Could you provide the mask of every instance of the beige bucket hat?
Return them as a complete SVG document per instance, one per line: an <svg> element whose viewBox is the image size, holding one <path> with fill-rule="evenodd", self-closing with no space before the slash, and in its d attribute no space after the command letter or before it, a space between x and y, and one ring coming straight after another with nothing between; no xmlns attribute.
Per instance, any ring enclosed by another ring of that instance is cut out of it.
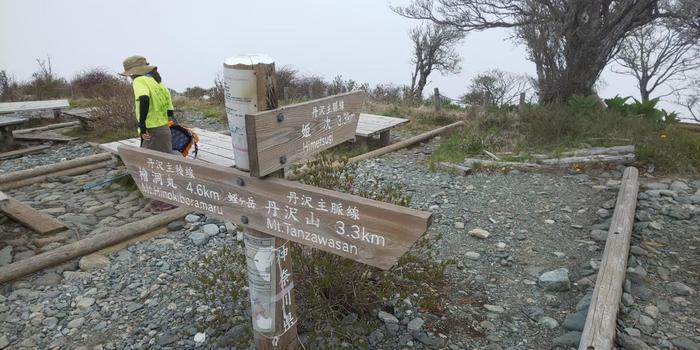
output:
<svg viewBox="0 0 700 350"><path fill-rule="evenodd" d="M157 67L155 66L150 66L147 61L143 56L136 55L126 58L123 62L124 72L119 74L126 76L137 75L144 75L150 72Z"/></svg>

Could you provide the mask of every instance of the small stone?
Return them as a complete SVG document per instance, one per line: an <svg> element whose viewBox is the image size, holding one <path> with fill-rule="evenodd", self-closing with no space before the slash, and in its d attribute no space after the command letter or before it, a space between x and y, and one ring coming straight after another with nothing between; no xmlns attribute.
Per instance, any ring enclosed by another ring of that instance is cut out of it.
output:
<svg viewBox="0 0 700 350"><path fill-rule="evenodd" d="M649 212L642 210L638 211L637 211L636 215L635 215L638 221L643 222L653 221L652 220L652 218Z"/></svg>
<svg viewBox="0 0 700 350"><path fill-rule="evenodd" d="M494 305L484 304L483 307L489 311L499 313L503 313L505 310L502 306Z"/></svg>
<svg viewBox="0 0 700 350"><path fill-rule="evenodd" d="M398 324L399 322L399 320L393 315L384 311L379 311L378 316L378 318L384 322L385 323L389 323Z"/></svg>
<svg viewBox="0 0 700 350"><path fill-rule="evenodd" d="M407 326L407 330L410 332L415 332L421 330L422 327L424 323L423 319L419 317L413 319L409 322Z"/></svg>
<svg viewBox="0 0 700 350"><path fill-rule="evenodd" d="M189 236L189 238L195 246L200 246L206 244L208 241L209 237L206 233L197 231L198 232L192 232Z"/></svg>
<svg viewBox="0 0 700 350"><path fill-rule="evenodd" d="M470 235L481 239L485 239L489 237L490 235L490 233L488 231L478 228L468 231Z"/></svg>
<svg viewBox="0 0 700 350"><path fill-rule="evenodd" d="M555 222L555 221L550 219L546 219L543 221L547 224L554 224Z"/></svg>
<svg viewBox="0 0 700 350"><path fill-rule="evenodd" d="M630 249L630 253L637 256L649 256L649 253L644 249L636 245L632 245Z"/></svg>
<svg viewBox="0 0 700 350"><path fill-rule="evenodd" d="M627 328L625 328L624 331L629 335L633 337L637 337L637 338L641 336L641 331L635 328L629 327Z"/></svg>
<svg viewBox="0 0 700 350"><path fill-rule="evenodd" d="M589 310L582 310L572 314L567 315L562 325L565 329L577 331L582 331L584 327L588 311Z"/></svg>
<svg viewBox="0 0 700 350"><path fill-rule="evenodd" d="M659 231L663 229L663 226L659 223L655 221L651 221L649 224L649 227L655 230Z"/></svg>
<svg viewBox="0 0 700 350"><path fill-rule="evenodd" d="M6 335L2 335L1 337L0 335L0 349L4 349L5 348L9 345L9 341Z"/></svg>
<svg viewBox="0 0 700 350"><path fill-rule="evenodd" d="M670 340L670 342L681 350L700 350L700 345L686 337L678 337Z"/></svg>
<svg viewBox="0 0 700 350"><path fill-rule="evenodd" d="M568 277L568 269L564 268L561 268L556 270L546 272L539 276L539 285L547 291L568 291L570 288L570 281Z"/></svg>
<svg viewBox="0 0 700 350"><path fill-rule="evenodd" d="M579 301L576 306L576 311L587 310L591 304L592 294L588 293L581 299Z"/></svg>
<svg viewBox="0 0 700 350"><path fill-rule="evenodd" d="M598 210L597 209L596 214L597 216L604 219L610 217L611 215L610 211L606 209L602 208Z"/></svg>
<svg viewBox="0 0 700 350"><path fill-rule="evenodd" d="M547 316L544 316L536 323L540 326L544 327L548 329L554 329L558 327L559 325L558 321L552 318Z"/></svg>
<svg viewBox="0 0 700 350"><path fill-rule="evenodd" d="M627 350L653 350L653 348L649 346L642 340L638 338L622 333L618 333L617 341Z"/></svg>
<svg viewBox="0 0 700 350"><path fill-rule="evenodd" d="M476 252L471 251L466 253L465 252L465 257L470 260L478 260L481 256L480 254Z"/></svg>
<svg viewBox="0 0 700 350"><path fill-rule="evenodd" d="M577 347L579 344L582 334L581 332L577 331L570 331L561 336L557 337L553 340L554 344L562 346L566 346Z"/></svg>
<svg viewBox="0 0 700 350"><path fill-rule="evenodd" d="M177 341L178 339L176 335L170 333L166 333L158 337L156 341L158 345L163 346L171 344Z"/></svg>
<svg viewBox="0 0 700 350"><path fill-rule="evenodd" d="M657 318L659 314L659 309L657 306L653 305L647 305L646 307L645 305L644 311L646 314L653 318Z"/></svg>
<svg viewBox="0 0 700 350"><path fill-rule="evenodd" d="M195 334L194 339L195 343L200 344L204 343L206 339L206 334L204 333L199 332Z"/></svg>
<svg viewBox="0 0 700 350"><path fill-rule="evenodd" d="M690 287L680 282L672 282L668 284L668 285L675 294L681 296L687 296L692 295L694 294L694 290Z"/></svg>
<svg viewBox="0 0 700 350"><path fill-rule="evenodd" d="M126 307L126 311L130 313L132 313L143 308L143 304L137 303L131 303Z"/></svg>
<svg viewBox="0 0 700 350"><path fill-rule="evenodd" d="M631 294L627 293L623 293L622 297L622 301L625 306L630 306L634 305L634 298Z"/></svg>
<svg viewBox="0 0 700 350"><path fill-rule="evenodd" d="M465 228L465 224L462 222L455 222L454 225L456 229L463 229Z"/></svg>
<svg viewBox="0 0 700 350"><path fill-rule="evenodd" d="M79 309L87 309L91 307L95 302L95 299L90 297L79 297L76 301L76 307Z"/></svg>
<svg viewBox="0 0 700 350"><path fill-rule="evenodd" d="M665 183L655 182L651 183L642 184L641 187L646 190L657 190L668 189L669 187L669 185Z"/></svg>
<svg viewBox="0 0 700 350"><path fill-rule="evenodd" d="M179 221L174 221L170 223L167 225L168 229L170 232L179 231L183 229L185 224L184 222L177 220Z"/></svg>
<svg viewBox="0 0 700 350"><path fill-rule="evenodd" d="M685 183L680 181L679 181L675 181L669 186L669 190L676 192L689 192L693 190Z"/></svg>
<svg viewBox="0 0 700 350"><path fill-rule="evenodd" d="M202 227L203 232L208 235L211 236L217 235L219 232L219 226L215 224L207 224Z"/></svg>
<svg viewBox="0 0 700 350"><path fill-rule="evenodd" d="M502 250L506 248L506 243L502 242L498 242L496 245L496 246L498 250Z"/></svg>
<svg viewBox="0 0 700 350"><path fill-rule="evenodd" d="M7 265L12 262L13 255L12 254L13 248L11 245L7 245L2 249L0 251L0 266L4 266Z"/></svg>
<svg viewBox="0 0 700 350"><path fill-rule="evenodd" d="M202 218L198 215L193 214L189 214L185 217L185 221L188 223L195 223L200 221L201 219Z"/></svg>
<svg viewBox="0 0 700 350"><path fill-rule="evenodd" d="M78 328L82 326L85 321L85 318L81 317L80 317L70 321L67 325L68 328L71 329Z"/></svg>
<svg viewBox="0 0 700 350"><path fill-rule="evenodd" d="M601 242L603 242L607 240L608 232L603 230L595 229L590 232L590 236L593 240Z"/></svg>
<svg viewBox="0 0 700 350"><path fill-rule="evenodd" d="M79 266L81 270L86 271L90 271L99 269L103 269L110 266L110 259L100 254L91 254L80 258L79 262Z"/></svg>
<svg viewBox="0 0 700 350"><path fill-rule="evenodd" d="M655 321L653 319L646 315L640 315L639 318L639 323L644 326L651 327L652 327L655 325Z"/></svg>
<svg viewBox="0 0 700 350"><path fill-rule="evenodd" d="M39 276L34 280L34 284L38 286L53 286L57 285L61 282L62 278L58 273L54 272L47 272Z"/></svg>

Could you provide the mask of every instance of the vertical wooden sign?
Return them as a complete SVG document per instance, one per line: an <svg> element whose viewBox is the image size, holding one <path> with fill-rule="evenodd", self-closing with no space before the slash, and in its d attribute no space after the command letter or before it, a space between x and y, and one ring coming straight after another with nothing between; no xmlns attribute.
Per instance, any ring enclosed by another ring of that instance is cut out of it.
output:
<svg viewBox="0 0 700 350"><path fill-rule="evenodd" d="M288 240L278 238L256 230L244 228L244 240L246 251L252 319L256 349L295 349L298 345L293 287L291 280L291 257L280 257L280 251L288 249ZM278 99L274 60L267 55L240 55L227 59L224 63L225 103L232 138L236 167L242 170L249 170L249 151L245 124L245 114L278 108Z"/></svg>

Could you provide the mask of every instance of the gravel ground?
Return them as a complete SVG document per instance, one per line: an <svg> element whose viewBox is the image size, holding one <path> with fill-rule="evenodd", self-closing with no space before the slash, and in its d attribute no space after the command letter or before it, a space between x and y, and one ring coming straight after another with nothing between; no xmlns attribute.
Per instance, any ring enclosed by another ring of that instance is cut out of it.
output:
<svg viewBox="0 0 700 350"><path fill-rule="evenodd" d="M419 146L360 163L358 180L361 184L373 177L400 183L413 197L412 206L435 213L428 235L443 236L437 243L438 259L456 259L448 270L446 287L432 290L444 298L443 312L428 312L413 305L410 299L388 301L394 308L392 313L378 312L379 327L365 335L372 349L571 349L585 320L586 296L591 293L622 169L587 174L500 172L478 173L467 177L429 171L424 161L440 142L439 138ZM213 314L209 306L195 296L188 283L193 278L186 265L225 245L241 252L236 232L223 221L191 215L186 222L169 225L169 233L109 254L76 260L0 286L0 348L120 349L171 348L249 348L242 339L249 331L247 310L237 309L237 315L215 329L202 325ZM696 179L643 179L644 185L640 192L626 292L618 323L619 338L625 349L698 349L700 326L696 292L700 286L697 246L700 232L700 182ZM83 185L123 172L122 168L96 170L83 176L54 178L48 182L10 191L10 195L63 220L70 228L63 239L50 243L0 215L0 266L150 215L141 210L146 201L132 188L115 184L103 189L74 193ZM90 154L95 150L82 144L65 145L56 153L34 155L0 163L0 171L11 171ZM199 126L219 130L205 119ZM194 342L198 332L206 334L204 341ZM336 348L354 348L350 343L340 343ZM398 131L394 137L402 138L407 135Z"/></svg>

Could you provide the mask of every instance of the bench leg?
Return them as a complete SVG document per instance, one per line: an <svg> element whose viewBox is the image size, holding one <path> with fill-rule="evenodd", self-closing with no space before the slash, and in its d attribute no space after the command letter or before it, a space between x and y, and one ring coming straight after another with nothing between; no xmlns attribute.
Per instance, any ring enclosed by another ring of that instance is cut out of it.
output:
<svg viewBox="0 0 700 350"><path fill-rule="evenodd" d="M366 137L356 136L355 135L355 140L354 142L356 146L357 147L365 149L368 147L368 141Z"/></svg>
<svg viewBox="0 0 700 350"><path fill-rule="evenodd" d="M6 128L0 128L0 151L3 151L10 150L14 144L14 140L13 136L12 131L10 128L4 127Z"/></svg>
<svg viewBox="0 0 700 350"><path fill-rule="evenodd" d="M387 131L382 131L380 134L380 142L382 146L386 146L390 144L391 143L390 130L385 130Z"/></svg>

